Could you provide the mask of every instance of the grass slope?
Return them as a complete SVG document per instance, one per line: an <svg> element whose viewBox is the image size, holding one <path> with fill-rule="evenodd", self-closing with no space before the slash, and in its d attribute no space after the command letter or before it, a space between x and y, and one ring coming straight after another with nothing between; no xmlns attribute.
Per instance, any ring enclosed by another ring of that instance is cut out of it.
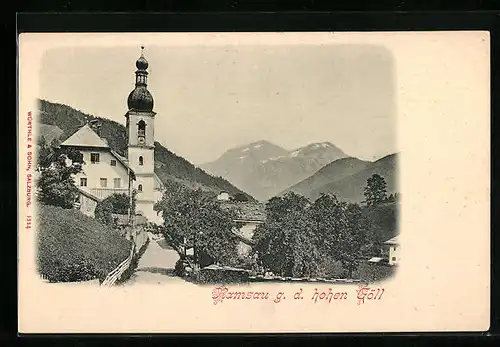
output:
<svg viewBox="0 0 500 347"><path fill-rule="evenodd" d="M94 219L84 215L78 211L53 206L39 205L38 218L38 239L37 262L39 273L51 282L67 282L93 280L97 278L101 281L114 269L129 256L132 245L131 242L120 236L118 232L101 224Z"/></svg>

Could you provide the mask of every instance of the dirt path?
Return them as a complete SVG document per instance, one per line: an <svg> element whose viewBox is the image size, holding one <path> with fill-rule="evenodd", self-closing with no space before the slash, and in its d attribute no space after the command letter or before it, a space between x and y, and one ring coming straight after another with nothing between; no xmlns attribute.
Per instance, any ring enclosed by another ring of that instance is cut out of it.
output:
<svg viewBox="0 0 500 347"><path fill-rule="evenodd" d="M166 284L176 282L186 283L188 285L195 285L180 278L175 276L174 272L174 268L179 256L176 251L167 245L164 239L161 239L157 241L151 239L150 243L139 261L137 268L129 280L124 283L124 285L139 284Z"/></svg>

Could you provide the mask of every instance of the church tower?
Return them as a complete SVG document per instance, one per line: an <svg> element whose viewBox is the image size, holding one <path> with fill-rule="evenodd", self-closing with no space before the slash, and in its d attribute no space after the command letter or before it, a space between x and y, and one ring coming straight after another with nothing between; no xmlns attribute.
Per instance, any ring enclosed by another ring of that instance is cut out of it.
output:
<svg viewBox="0 0 500 347"><path fill-rule="evenodd" d="M125 115L128 141L127 157L130 166L135 173L136 179L134 188L137 192L136 199L136 212L140 212L150 220L154 220L157 215L153 208L155 201L154 190L154 121L156 113L153 110L153 97L147 88L148 68L148 62L145 58L143 53L144 47L141 47L142 50L141 55L136 62L137 69L135 73L135 87L128 97L128 111Z"/></svg>

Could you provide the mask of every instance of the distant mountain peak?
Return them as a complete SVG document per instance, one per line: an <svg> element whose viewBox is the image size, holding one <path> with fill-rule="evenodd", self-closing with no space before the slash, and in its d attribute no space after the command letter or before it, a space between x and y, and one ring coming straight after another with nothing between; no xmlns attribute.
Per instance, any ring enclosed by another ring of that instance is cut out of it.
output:
<svg viewBox="0 0 500 347"><path fill-rule="evenodd" d="M276 145L266 140L261 140L227 150L218 160L201 166L210 173L226 178L230 182L248 192L256 198L263 201L290 186L297 183L311 175L325 165L337 159L347 157L343 151L330 142L315 142L291 151Z"/></svg>

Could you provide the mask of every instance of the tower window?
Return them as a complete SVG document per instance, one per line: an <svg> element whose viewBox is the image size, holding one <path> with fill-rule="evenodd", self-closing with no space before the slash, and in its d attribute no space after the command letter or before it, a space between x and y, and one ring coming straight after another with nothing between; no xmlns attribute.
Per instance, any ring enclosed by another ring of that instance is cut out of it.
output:
<svg viewBox="0 0 500 347"><path fill-rule="evenodd" d="M144 161L142 156L140 156L139 159L139 165L142 166L144 165Z"/></svg>
<svg viewBox="0 0 500 347"><path fill-rule="evenodd" d="M139 184L138 187L138 191L141 192L142 192L143 188L142 190L142 184Z"/></svg>
<svg viewBox="0 0 500 347"><path fill-rule="evenodd" d="M93 164L98 163L100 162L100 158L99 153L91 153L90 156L92 165Z"/></svg>
<svg viewBox="0 0 500 347"><path fill-rule="evenodd" d="M142 120L138 122L138 136L140 136L145 137L145 133L146 123Z"/></svg>

